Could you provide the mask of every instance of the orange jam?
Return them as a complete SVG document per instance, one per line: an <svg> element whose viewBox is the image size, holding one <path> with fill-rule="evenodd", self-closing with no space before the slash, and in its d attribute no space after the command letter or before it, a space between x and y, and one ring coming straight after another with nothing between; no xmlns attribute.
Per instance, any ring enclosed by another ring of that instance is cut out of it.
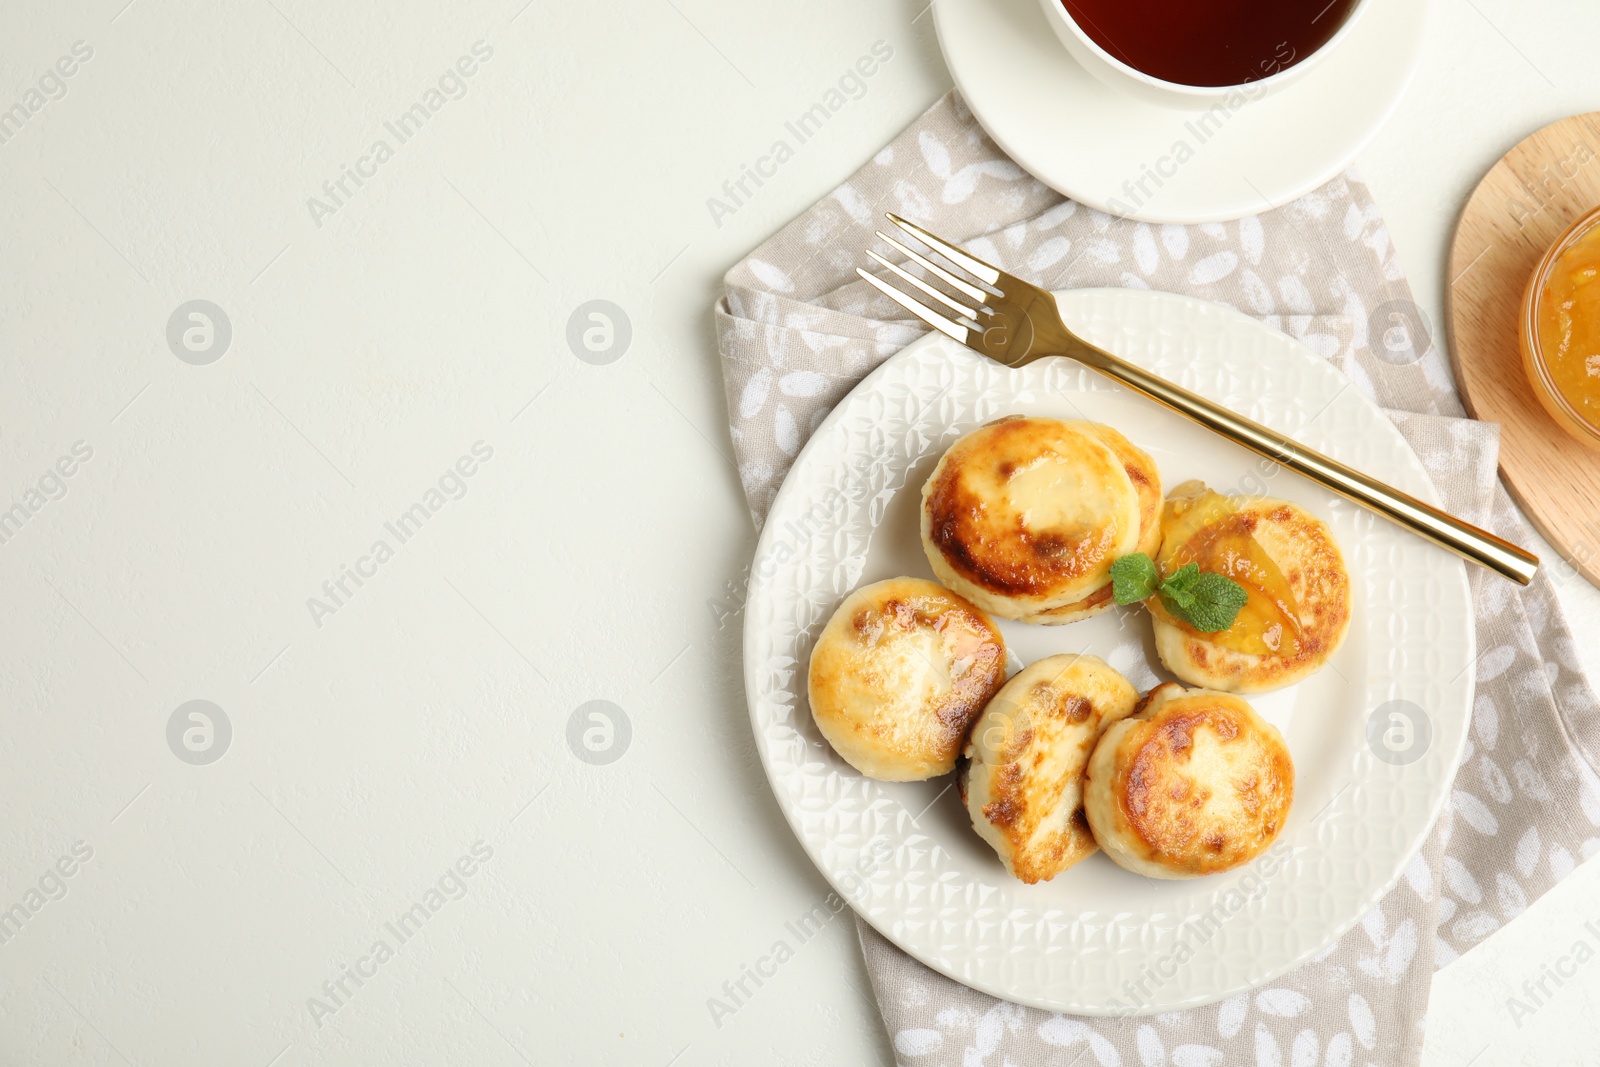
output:
<svg viewBox="0 0 1600 1067"><path fill-rule="evenodd" d="M1594 225L1600 213L1590 213L1553 245L1531 280L1524 301L1523 352L1525 369L1540 401L1566 432L1579 440L1600 448L1600 228Z"/></svg>
<svg viewBox="0 0 1600 1067"><path fill-rule="evenodd" d="M1200 495L1170 498L1164 506L1162 518L1163 543L1157 563L1163 579L1193 561L1201 570L1221 573L1244 587L1248 598L1230 629L1202 636L1208 641L1239 652L1256 655L1291 657L1300 652L1302 631L1298 607L1286 578L1253 535L1254 519L1235 510L1227 498L1207 488ZM1193 630L1167 612L1157 596L1150 601L1151 608L1179 626Z"/></svg>

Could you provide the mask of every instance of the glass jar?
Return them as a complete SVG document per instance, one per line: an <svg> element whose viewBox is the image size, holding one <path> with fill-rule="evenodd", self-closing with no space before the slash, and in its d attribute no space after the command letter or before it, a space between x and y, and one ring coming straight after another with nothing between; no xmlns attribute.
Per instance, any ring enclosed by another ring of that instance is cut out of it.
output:
<svg viewBox="0 0 1600 1067"><path fill-rule="evenodd" d="M1522 302L1520 343L1525 373L1537 399L1566 434L1590 447L1600 451L1600 207L1578 219L1547 250L1529 280Z"/></svg>

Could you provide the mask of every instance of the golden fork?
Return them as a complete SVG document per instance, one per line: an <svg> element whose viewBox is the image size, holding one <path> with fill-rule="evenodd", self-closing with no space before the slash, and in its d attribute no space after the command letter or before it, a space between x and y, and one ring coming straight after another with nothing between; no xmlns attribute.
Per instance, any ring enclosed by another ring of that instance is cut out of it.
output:
<svg viewBox="0 0 1600 1067"><path fill-rule="evenodd" d="M945 266L880 230L876 235L924 270L945 289L916 276L873 251L866 253L909 289L902 289L860 268L858 275L934 328L975 351L1011 368L1019 368L1049 355L1070 358L1174 410L1214 432L1288 468L1467 559L1526 586L1540 565L1537 557L1495 535L1478 528L1143 369L1081 339L1063 324L1054 295L988 264L891 212L887 219L944 260Z"/></svg>

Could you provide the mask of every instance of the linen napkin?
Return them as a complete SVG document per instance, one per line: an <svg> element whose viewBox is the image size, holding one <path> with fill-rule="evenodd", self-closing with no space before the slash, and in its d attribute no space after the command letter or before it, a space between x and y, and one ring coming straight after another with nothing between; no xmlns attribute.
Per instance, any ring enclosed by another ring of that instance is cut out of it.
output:
<svg viewBox="0 0 1600 1067"><path fill-rule="evenodd" d="M1352 384L1385 408L1418 453L1451 511L1526 545L1527 531L1496 476L1497 428L1466 419L1442 355L1431 345L1378 210L1363 184L1350 172L1284 207L1224 224L1154 225L1116 218L1062 198L1018 168L983 132L955 92L930 109L850 179L728 271L716 318L734 451L753 518L759 526L793 458L822 417L869 371L926 330L853 274L886 209L902 213L1003 268L1051 289L1116 286L1170 290L1221 302L1286 332L1345 372ZM1570 579L1572 571L1548 564L1528 589L1480 572L1473 576L1479 657L1471 731L1447 810L1396 888L1336 944L1302 967L1258 990L1214 1005L1148 1017L1077 1018L1014 1005L967 988L911 959L858 918L858 932L880 1010L899 1063L943 1067L1093 1063L1214 1067L1221 1064L1416 1064L1432 974L1507 922L1600 847L1600 706L1584 678L1549 575Z"/></svg>

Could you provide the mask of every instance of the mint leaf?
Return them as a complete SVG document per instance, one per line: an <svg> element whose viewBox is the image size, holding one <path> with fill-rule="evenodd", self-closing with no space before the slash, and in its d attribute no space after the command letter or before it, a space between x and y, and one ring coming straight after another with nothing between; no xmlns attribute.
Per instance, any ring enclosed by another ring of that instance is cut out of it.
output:
<svg viewBox="0 0 1600 1067"><path fill-rule="evenodd" d="M1118 558L1110 568L1114 599L1121 606L1143 601L1155 593L1170 613L1198 632L1212 633L1230 629L1248 598L1246 590L1227 576L1216 572L1202 572L1196 562L1190 562L1162 580L1155 564L1147 554L1136 553Z"/></svg>
<svg viewBox="0 0 1600 1067"><path fill-rule="evenodd" d="M1189 622L1198 632L1209 633L1224 631L1230 628L1248 599L1248 594L1243 587L1226 576L1216 572L1203 572L1194 586L1196 605L1190 612Z"/></svg>
<svg viewBox="0 0 1600 1067"><path fill-rule="evenodd" d="M1197 563L1190 562L1169 576L1160 584L1159 591L1164 605L1174 614L1187 621L1189 612L1195 605L1194 585L1201 573Z"/></svg>
<svg viewBox="0 0 1600 1067"><path fill-rule="evenodd" d="M1155 564L1147 554L1135 553L1118 558L1110 568L1114 599L1118 605L1127 605L1144 600L1155 592L1160 582L1160 576Z"/></svg>
<svg viewBox="0 0 1600 1067"><path fill-rule="evenodd" d="M1198 632L1209 633L1224 631L1231 627L1248 598L1246 589L1221 573L1200 571L1197 564L1191 563L1167 579L1160 588L1163 603L1171 613L1180 618Z"/></svg>

